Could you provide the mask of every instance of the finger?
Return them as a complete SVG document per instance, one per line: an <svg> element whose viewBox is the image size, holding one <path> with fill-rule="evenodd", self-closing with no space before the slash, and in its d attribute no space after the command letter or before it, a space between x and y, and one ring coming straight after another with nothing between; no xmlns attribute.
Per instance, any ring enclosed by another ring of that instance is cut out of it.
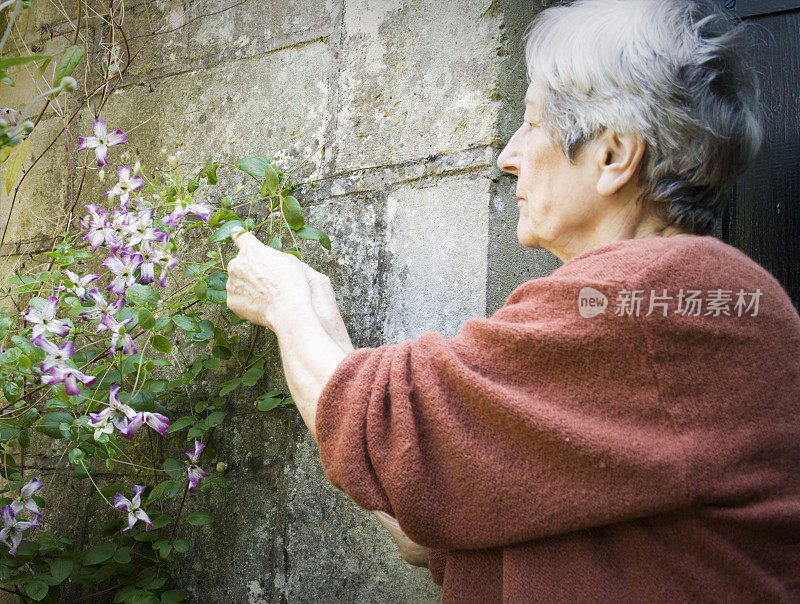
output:
<svg viewBox="0 0 800 604"><path fill-rule="evenodd" d="M230 236L235 245L241 250L248 248L252 248L253 244L263 245L255 236L252 232L248 231L241 227L232 227Z"/></svg>

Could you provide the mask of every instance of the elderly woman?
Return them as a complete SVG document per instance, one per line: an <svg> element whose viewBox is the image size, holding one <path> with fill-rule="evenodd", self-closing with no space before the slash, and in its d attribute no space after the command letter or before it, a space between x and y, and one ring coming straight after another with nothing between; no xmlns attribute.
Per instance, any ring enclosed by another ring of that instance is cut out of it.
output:
<svg viewBox="0 0 800 604"><path fill-rule="evenodd" d="M234 312L277 333L287 381L298 408L317 442L327 477L363 508L375 511L412 563L428 564L447 601L800 601L800 318L783 288L767 271L738 250L711 236L723 210L725 191L752 161L761 143L757 82L744 61L743 26L705 3L686 0L582 0L542 11L525 36L529 81L523 122L497 160L501 169L516 176L519 207L518 237L523 246L548 249L564 262L552 275L523 283L491 318L471 318L453 339L429 332L412 341L353 351L327 277L241 233L236 241L241 253L229 264L228 304Z"/></svg>

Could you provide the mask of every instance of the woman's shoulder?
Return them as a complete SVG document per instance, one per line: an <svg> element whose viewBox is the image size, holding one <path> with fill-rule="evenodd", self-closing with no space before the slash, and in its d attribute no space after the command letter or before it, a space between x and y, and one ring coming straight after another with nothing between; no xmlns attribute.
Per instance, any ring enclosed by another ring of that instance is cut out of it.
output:
<svg viewBox="0 0 800 604"><path fill-rule="evenodd" d="M548 276L529 281L517 288L508 299L507 305L533 303L540 304L550 299L554 302L567 298L578 302L591 302L593 297L623 313L628 305L633 310L636 304L649 304L650 299L678 301L683 307L687 299L710 309L711 313L724 312L742 313L749 306L752 313L756 304L793 320L797 312L784 288L772 274L741 250L713 236L680 235L666 238L658 237L620 240L585 251L563 264Z"/></svg>

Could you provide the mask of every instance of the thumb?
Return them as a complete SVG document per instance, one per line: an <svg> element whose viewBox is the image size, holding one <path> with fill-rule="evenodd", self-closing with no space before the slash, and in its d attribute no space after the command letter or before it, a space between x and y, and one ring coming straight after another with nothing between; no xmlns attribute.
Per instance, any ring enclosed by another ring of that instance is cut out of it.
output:
<svg viewBox="0 0 800 604"><path fill-rule="evenodd" d="M232 227L230 235L231 239L236 246L241 251L248 247L252 247L254 243L261 245L257 238L250 232L241 227Z"/></svg>

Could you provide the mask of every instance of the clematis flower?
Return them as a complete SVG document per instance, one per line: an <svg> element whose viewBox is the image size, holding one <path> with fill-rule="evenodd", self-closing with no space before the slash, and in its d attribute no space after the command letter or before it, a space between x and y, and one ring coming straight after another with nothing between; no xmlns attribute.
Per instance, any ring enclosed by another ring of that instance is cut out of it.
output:
<svg viewBox="0 0 800 604"><path fill-rule="evenodd" d="M130 355L137 352L137 348L130 334L125 333L125 325L133 321L133 316L121 322L117 321L116 318L109 314L105 314L98 325L97 333L105 331L112 331L112 336L109 351L109 356L114 354L118 347L119 339L122 338L122 350L124 355Z"/></svg>
<svg viewBox="0 0 800 604"><path fill-rule="evenodd" d="M126 166L118 166L118 176L119 180L110 191L105 192L106 197L120 195L120 203L123 209L127 208L130 198L130 193L144 187L145 183L141 177L133 173L131 168Z"/></svg>
<svg viewBox="0 0 800 604"><path fill-rule="evenodd" d="M89 215L79 221L79 226L88 232L84 237L91 244L94 251L106 241L109 226L107 220L108 216L108 212L104 210L100 210L96 204L88 204L83 207L88 211Z"/></svg>
<svg viewBox="0 0 800 604"><path fill-rule="evenodd" d="M142 209L136 215L130 214L135 217L126 224L123 228L130 237L128 241L128 246L135 246L144 242L162 242L166 240L167 234L159 231L152 226L154 209Z"/></svg>
<svg viewBox="0 0 800 604"><path fill-rule="evenodd" d="M188 491L193 493L204 477L211 475L199 467L196 463L200 454L205 447L199 440L195 440L194 449L186 452L186 454L192 463L188 467L187 471L190 483Z"/></svg>
<svg viewBox="0 0 800 604"><path fill-rule="evenodd" d="M64 383L66 395L74 396L80 393L81 389L78 382L80 382L87 386L91 386L97 377L87 375L72 367L63 364L52 367L47 374L42 375L42 383L50 385L55 385L60 383Z"/></svg>
<svg viewBox="0 0 800 604"><path fill-rule="evenodd" d="M34 324L33 329L32 337L36 337L46 332L62 337L67 335L70 330L69 324L65 321L55 319L55 313L58 302L58 298L54 296L50 296L44 306L42 311L32 307L28 308L23 317L24 320Z"/></svg>
<svg viewBox="0 0 800 604"><path fill-rule="evenodd" d="M0 109L0 118L5 119L7 122L9 127L13 127L17 125L22 116L22 111L12 108L8 107L6 108Z"/></svg>
<svg viewBox="0 0 800 604"><path fill-rule="evenodd" d="M130 440L136 430L141 425L140 421L135 428L131 429L131 424L137 417L138 413L129 406L121 402L118 395L120 389L119 385L110 387L109 402L109 406L99 413L90 413L90 424L95 427L95 441L101 433L112 433L114 426L122 433L124 437Z"/></svg>
<svg viewBox="0 0 800 604"><path fill-rule="evenodd" d="M21 488L20 495L11 503L11 507L15 515L20 513L24 509L31 511L39 517L41 517L41 514L36 503L32 498L33 494L45 484L33 477Z"/></svg>
<svg viewBox="0 0 800 604"><path fill-rule="evenodd" d="M200 202L194 203L187 203L184 209L188 212L196 215L202 220L207 223L210 219L212 211L212 206L208 203L204 202Z"/></svg>
<svg viewBox="0 0 800 604"><path fill-rule="evenodd" d="M0 509L0 517L3 519L4 527L0 532L0 540L7 542L10 540L11 546L9 553L14 556L22 539L23 533L26 529L39 526L38 517L32 521L17 521L12 506L8 505Z"/></svg>
<svg viewBox="0 0 800 604"><path fill-rule="evenodd" d="M142 416L143 422L155 430L162 436L166 436L169 425L169 419L165 416L159 413L153 412L141 412L140 415Z"/></svg>
<svg viewBox="0 0 800 604"><path fill-rule="evenodd" d="M128 287L134 284L136 281L134 274L136 269L142 262L142 256L137 253L127 253L123 251L118 258L114 253L108 257L102 264L115 274L116 276L107 287L108 290L119 295L123 295Z"/></svg>
<svg viewBox="0 0 800 604"><path fill-rule="evenodd" d="M60 286L60 289L69 291L75 294L80 300L85 302L86 286L90 283L100 278L100 275L96 274L90 274L80 277L75 273L67 269L64 272L67 276L69 280L73 283L73 287L65 286Z"/></svg>
<svg viewBox="0 0 800 604"><path fill-rule="evenodd" d="M156 281L156 265L164 265L158 280L161 287L166 287L167 277L167 273L166 269L171 269L179 264L179 259L148 241L143 241L139 248L139 252L143 259L140 269L140 274L139 283L146 284Z"/></svg>
<svg viewBox="0 0 800 604"><path fill-rule="evenodd" d="M73 341L66 341L60 346L46 339L42 333L36 337L32 339L32 343L46 352L46 356L40 365L41 371L44 373L55 367L64 365L69 358L75 354L76 350Z"/></svg>
<svg viewBox="0 0 800 604"><path fill-rule="evenodd" d="M145 487L141 485L135 485L131 488L134 495L130 501L120 493L116 493L114 500L114 507L123 510L127 510L128 514L128 526L122 529L121 533L124 533L132 528L139 519L146 524L148 531L152 529L152 524L150 519L146 512L141 507L141 493L144 491Z"/></svg>
<svg viewBox="0 0 800 604"><path fill-rule="evenodd" d="M95 149L96 161L98 167L104 167L107 163L107 157L108 147L118 145L127 142L127 137L121 129L108 134L106 120L95 120L93 123L93 132L94 136L88 137L79 137L79 150Z"/></svg>
<svg viewBox="0 0 800 604"><path fill-rule="evenodd" d="M126 211L115 210L113 220L107 223L105 234L106 245L113 251L126 248L130 245L126 240L127 234L127 228L130 222L135 219L134 215Z"/></svg>
<svg viewBox="0 0 800 604"><path fill-rule="evenodd" d="M95 288L88 292L87 296L95 303L95 307L89 310L79 313L81 317L87 320L93 320L102 318L105 314L109 314L113 316L124 307L125 302L124 298L119 298L114 302L110 304L107 302L100 291Z"/></svg>

